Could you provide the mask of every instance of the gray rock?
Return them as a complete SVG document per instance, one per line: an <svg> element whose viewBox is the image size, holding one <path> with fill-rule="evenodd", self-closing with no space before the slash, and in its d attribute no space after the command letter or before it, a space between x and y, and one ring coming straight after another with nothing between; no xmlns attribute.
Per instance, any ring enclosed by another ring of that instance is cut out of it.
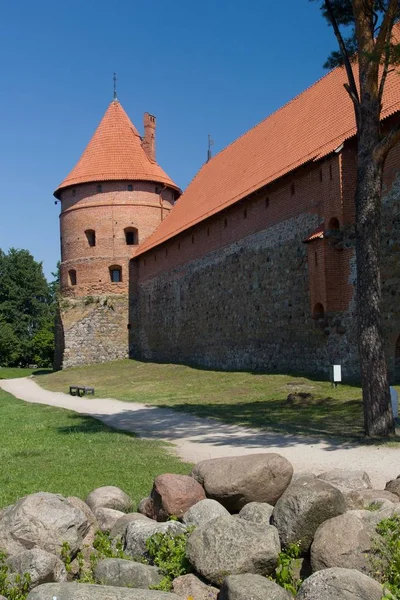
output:
<svg viewBox="0 0 400 600"><path fill-rule="evenodd" d="M364 509L377 502L381 502L387 500L393 503L399 503L400 497L387 490L381 490L366 489L362 490L355 490L344 493L347 510Z"/></svg>
<svg viewBox="0 0 400 600"><path fill-rule="evenodd" d="M140 501L137 509L138 513L142 514L147 517L147 513L148 514L151 512L152 508L152 499L149 497L145 497L147 498L144 498Z"/></svg>
<svg viewBox="0 0 400 600"><path fill-rule="evenodd" d="M259 575L247 574L241 575L229 575L224 581L221 587L220 594L217 600L293 600L293 596L273 581Z"/></svg>
<svg viewBox="0 0 400 600"><path fill-rule="evenodd" d="M27 600L50 600L55 597L59 600L179 600L179 597L172 593L158 591L107 586L73 583L50 583L39 586L29 593Z"/></svg>
<svg viewBox="0 0 400 600"><path fill-rule="evenodd" d="M110 534L112 538L124 535L127 525L132 521L141 520L150 521L146 516L142 514L137 512L132 512L134 513L129 513L125 514L116 521L110 530Z"/></svg>
<svg viewBox="0 0 400 600"><path fill-rule="evenodd" d="M217 517L222 516L229 516L229 512L217 501L210 499L206 499L198 502L188 510L187 510L183 516L183 522L189 526L200 526Z"/></svg>
<svg viewBox="0 0 400 600"><path fill-rule="evenodd" d="M203 583L199 578L192 574L187 574L176 578L173 582L173 592L180 598L186 600L191 597L194 600L217 600L219 591L218 588Z"/></svg>
<svg viewBox="0 0 400 600"><path fill-rule="evenodd" d="M298 593L297 600L382 600L383 592L383 588L378 582L354 569L331 568L316 572L304 581Z"/></svg>
<svg viewBox="0 0 400 600"><path fill-rule="evenodd" d="M344 514L325 521L316 531L311 548L311 563L313 572L334 567L339 567L357 570L368 574L372 566L369 557L372 551L373 541L377 534L373 526L350 512Z"/></svg>
<svg viewBox="0 0 400 600"><path fill-rule="evenodd" d="M298 478L287 489L276 505L272 517L272 522L278 529L282 545L285 547L292 543L299 543L301 551L305 553L309 550L315 533L319 526L328 519L344 513L346 509L344 498L340 490L317 478L307 475Z"/></svg>
<svg viewBox="0 0 400 600"><path fill-rule="evenodd" d="M32 548L34 549L24 551L9 558L7 563L11 571L22 576L27 572L31 577L30 589L44 583L67 581L67 575L64 563L54 555L40 548Z"/></svg>
<svg viewBox="0 0 400 600"><path fill-rule="evenodd" d="M262 575L272 574L276 566L280 547L278 532L275 527L268 525L259 525L242 519L224 516L215 519L196 529L188 538L186 554L188 559L198 573L212 583L220 585L227 574L254 573Z"/></svg>
<svg viewBox="0 0 400 600"><path fill-rule="evenodd" d="M94 513L98 523L99 529L103 532L109 532L120 518L124 516L123 512L109 508L97 508Z"/></svg>
<svg viewBox="0 0 400 600"><path fill-rule="evenodd" d="M89 528L88 532L83 540L83 546L92 546L96 532L99 528L99 525L93 513L89 507L84 501L77 497L67 497L67 501L75 508L81 510L85 515L89 523Z"/></svg>
<svg viewBox="0 0 400 600"><path fill-rule="evenodd" d="M270 524L271 518L274 508L271 504L265 503L251 502L243 507L239 513L239 517L255 523L266 524Z"/></svg>
<svg viewBox="0 0 400 600"><path fill-rule="evenodd" d="M131 511L133 507L133 504L131 499L124 491L117 487L113 486L103 486L92 491L85 501L94 513L99 508L109 508L121 511L125 513Z"/></svg>
<svg viewBox="0 0 400 600"><path fill-rule="evenodd" d="M386 483L385 490L390 492L396 495L400 498L400 477L397 478Z"/></svg>
<svg viewBox="0 0 400 600"><path fill-rule="evenodd" d="M150 586L154 586L159 584L163 578L163 576L158 568L156 567L128 560L116 559L102 559L96 566L94 572L95 578L97 582L103 585L148 589Z"/></svg>
<svg viewBox="0 0 400 600"><path fill-rule="evenodd" d="M136 520L137 521L132 521L127 525L124 538L124 548L126 553L133 557L143 555L146 551L146 540L157 532L165 533L169 533L174 536L186 532L186 526L176 521L170 521L162 523L149 520L148 521Z"/></svg>
<svg viewBox="0 0 400 600"><path fill-rule="evenodd" d="M250 502L265 502L274 505L290 483L293 473L293 468L289 461L278 454L270 453L220 458L203 461L197 464L193 470L192 474L205 489L207 497L216 500L222 504L231 512L237 512Z"/></svg>
<svg viewBox="0 0 400 600"><path fill-rule="evenodd" d="M329 483L343 492L354 490L367 489L372 489L372 485L368 474L364 471L338 469L334 469L318 475L318 478Z"/></svg>
<svg viewBox="0 0 400 600"><path fill-rule="evenodd" d="M68 542L72 556L82 547L83 541L89 529L89 523L84 513L80 510L75 508L61 495L40 492L20 499L4 516L0 523L0 549L10 555L14 555L27 549L31 549L35 547L41 548L51 553L59 554L63 543Z"/></svg>

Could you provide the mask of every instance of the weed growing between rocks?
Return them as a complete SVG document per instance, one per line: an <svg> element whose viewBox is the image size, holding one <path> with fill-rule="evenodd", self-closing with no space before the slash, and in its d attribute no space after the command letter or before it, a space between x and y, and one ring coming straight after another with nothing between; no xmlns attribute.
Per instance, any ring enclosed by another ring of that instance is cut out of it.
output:
<svg viewBox="0 0 400 600"><path fill-rule="evenodd" d="M292 543L283 551L279 552L278 563L275 571L275 575L269 578L274 581L294 596L296 595L302 583L302 580L297 578L293 572L294 567L299 566L300 550L300 543Z"/></svg>
<svg viewBox="0 0 400 600"><path fill-rule="evenodd" d="M6 556L4 553L0 553L0 595L4 596L9 600L25 600L29 592L29 590L31 579L30 575L26 573L22 576L18 574L11 574L8 566L6 562Z"/></svg>
<svg viewBox="0 0 400 600"><path fill-rule="evenodd" d="M400 516L397 515L383 520L377 525L376 530L380 537L375 540L374 547L374 553L371 559L373 571L372 576L383 584L387 590L385 598L400 600Z"/></svg>
<svg viewBox="0 0 400 600"><path fill-rule="evenodd" d="M164 578L158 586L153 586L152 589L156 589L162 591L171 591L173 580L178 577L193 572L192 567L186 557L186 548L188 536L192 533L195 527L191 527L184 533L174 536L169 533L156 533L149 538L146 543L146 547L148 555L153 563L159 568L164 576Z"/></svg>

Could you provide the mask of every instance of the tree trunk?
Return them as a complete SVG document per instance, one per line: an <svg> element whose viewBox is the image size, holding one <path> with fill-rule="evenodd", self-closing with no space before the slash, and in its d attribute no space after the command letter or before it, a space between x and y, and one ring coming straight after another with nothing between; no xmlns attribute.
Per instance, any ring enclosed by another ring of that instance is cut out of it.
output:
<svg viewBox="0 0 400 600"><path fill-rule="evenodd" d="M383 334L381 310L381 286L380 267L381 245L381 194L384 162L375 159L374 150L379 142L380 135L373 107L363 106L362 112L361 126L358 133L358 172L356 194L356 221L357 299L358 321L358 340L363 396L365 433L372 436L387 436L394 433L394 423L392 411Z"/></svg>

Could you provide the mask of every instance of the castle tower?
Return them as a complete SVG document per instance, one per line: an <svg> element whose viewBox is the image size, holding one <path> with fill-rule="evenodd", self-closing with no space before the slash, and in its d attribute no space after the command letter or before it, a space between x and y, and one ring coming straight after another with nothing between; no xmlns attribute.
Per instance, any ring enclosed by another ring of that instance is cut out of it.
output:
<svg viewBox="0 0 400 600"><path fill-rule="evenodd" d="M60 225L61 241L61 307L56 339L56 367L63 367L111 360L128 356L128 312L129 262L138 246L155 230L171 209L181 191L155 161L155 117L145 112L143 139L116 98L111 103L97 129L78 162L54 193L61 203Z"/></svg>

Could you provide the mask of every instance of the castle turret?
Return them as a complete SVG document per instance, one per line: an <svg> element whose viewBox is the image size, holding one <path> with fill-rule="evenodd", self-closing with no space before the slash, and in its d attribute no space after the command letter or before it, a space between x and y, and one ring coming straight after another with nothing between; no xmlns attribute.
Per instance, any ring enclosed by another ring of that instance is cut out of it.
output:
<svg viewBox="0 0 400 600"><path fill-rule="evenodd" d="M66 328L68 323L69 331L75 330L80 317L75 309L78 321L72 315L60 323L64 333L63 358L56 361L66 366L117 358L128 354L127 329L127 306L129 262L139 244L151 235L171 209L181 191L155 160L155 117L145 113L145 134L143 140L125 112L118 100L114 99L109 106L102 120L78 162L54 193L55 197L61 201L60 227L61 231L61 293L64 298L82 299L84 306L88 307L95 297L99 306L110 295L122 297L124 309L119 308L120 322L117 326L124 329L124 341L118 352L97 351L101 338L111 335L105 319L101 320L101 334L92 323L92 333L84 344L92 343L93 352L85 358L78 358L72 347L78 347L76 337L68 343ZM118 329L114 322L113 331Z"/></svg>

